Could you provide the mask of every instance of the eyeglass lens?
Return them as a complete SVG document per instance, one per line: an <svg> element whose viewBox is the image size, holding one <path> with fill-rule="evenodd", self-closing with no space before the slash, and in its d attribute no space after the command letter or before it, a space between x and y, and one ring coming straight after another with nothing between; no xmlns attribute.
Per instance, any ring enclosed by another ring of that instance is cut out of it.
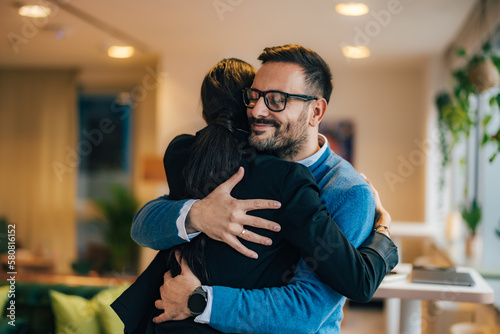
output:
<svg viewBox="0 0 500 334"><path fill-rule="evenodd" d="M245 103L249 108L253 108L256 104L261 95L263 93L266 106L270 109L274 111L282 111L285 107L286 101L286 97L283 93L279 92L268 92L262 93L256 90L249 90L251 89L245 91Z"/></svg>

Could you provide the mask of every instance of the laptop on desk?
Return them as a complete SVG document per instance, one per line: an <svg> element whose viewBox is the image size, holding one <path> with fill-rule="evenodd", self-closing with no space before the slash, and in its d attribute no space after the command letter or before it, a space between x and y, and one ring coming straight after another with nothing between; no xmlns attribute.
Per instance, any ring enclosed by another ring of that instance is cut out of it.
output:
<svg viewBox="0 0 500 334"><path fill-rule="evenodd" d="M440 284L447 285L470 286L474 286L474 281L470 274L462 272L457 272L455 268L448 268L426 267L418 267L414 266L412 270L411 281L414 283L419 283Z"/></svg>

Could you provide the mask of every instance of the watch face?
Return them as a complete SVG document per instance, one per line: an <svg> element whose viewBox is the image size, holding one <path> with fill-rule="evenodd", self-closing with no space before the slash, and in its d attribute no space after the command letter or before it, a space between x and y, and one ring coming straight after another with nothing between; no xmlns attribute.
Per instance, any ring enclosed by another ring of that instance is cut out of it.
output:
<svg viewBox="0 0 500 334"><path fill-rule="evenodd" d="M202 314L206 306L207 302L204 296L200 294L196 293L192 295L191 295L188 300L188 307L190 311L193 315L197 315Z"/></svg>

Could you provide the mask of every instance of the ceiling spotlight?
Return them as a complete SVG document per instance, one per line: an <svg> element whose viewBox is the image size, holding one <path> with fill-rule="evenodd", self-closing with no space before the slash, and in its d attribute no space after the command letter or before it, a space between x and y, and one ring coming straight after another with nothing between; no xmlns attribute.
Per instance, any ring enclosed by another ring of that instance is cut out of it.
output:
<svg viewBox="0 0 500 334"><path fill-rule="evenodd" d="M108 48L108 56L114 58L127 58L131 57L134 53L135 49L131 46L119 46L115 45Z"/></svg>
<svg viewBox="0 0 500 334"><path fill-rule="evenodd" d="M342 52L345 57L353 59L359 59L366 58L370 56L370 51L367 47L363 46L349 46L347 45L342 47Z"/></svg>
<svg viewBox="0 0 500 334"><path fill-rule="evenodd" d="M38 5L25 5L21 7L20 7L18 11L19 15L29 17L38 18L43 17L47 17L51 14L51 10L49 7Z"/></svg>
<svg viewBox="0 0 500 334"><path fill-rule="evenodd" d="M340 3L335 6L335 9L339 14L349 16L360 16L365 14L369 12L369 10L368 6L362 3L356 3L350 2L348 3Z"/></svg>

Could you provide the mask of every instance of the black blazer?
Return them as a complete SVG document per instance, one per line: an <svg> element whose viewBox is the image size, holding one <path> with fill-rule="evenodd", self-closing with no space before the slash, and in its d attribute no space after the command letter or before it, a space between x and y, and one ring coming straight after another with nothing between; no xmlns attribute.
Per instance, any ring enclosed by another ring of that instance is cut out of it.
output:
<svg viewBox="0 0 500 334"><path fill-rule="evenodd" d="M279 210L261 210L250 213L276 222L283 227L279 233L247 227L249 229L272 239L272 246L259 245L242 240L243 245L257 252L260 257L256 260L247 258L224 243L207 238L207 243L205 247L207 264L211 280L209 284L249 289L254 289L284 285L289 277L290 269L298 260L300 256L306 258L315 256L314 252L317 247L317 237L323 237L340 246L331 255L317 259L317 272L323 281L342 294L354 300L363 301L369 300L387 272L397 264L397 255L395 246L386 236L374 232L357 251L350 243L339 228L331 219L319 197L319 190L311 173L306 167L296 163L284 161L270 155L256 154L249 150L240 164L245 168L245 175L242 181L233 189L232 196L239 199L260 198L278 200L283 204ZM125 323L127 333L146 333L145 328L151 327L151 318L160 313L154 309L154 300L159 298L158 290L163 282L163 274L167 270L164 259L166 252L161 251L137 281L112 305ZM180 176L196 138L190 135L182 135L174 139L167 149L164 160L167 177L171 192L171 199L184 198L184 181ZM208 326L194 323L193 318L178 322L168 322L159 326L155 330L182 333L195 328L201 332L208 333L217 332Z"/></svg>

